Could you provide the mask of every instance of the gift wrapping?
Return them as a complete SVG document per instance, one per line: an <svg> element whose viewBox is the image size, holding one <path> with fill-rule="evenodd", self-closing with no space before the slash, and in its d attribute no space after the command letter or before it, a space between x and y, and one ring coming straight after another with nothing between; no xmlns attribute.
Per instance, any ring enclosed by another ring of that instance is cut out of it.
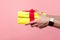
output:
<svg viewBox="0 0 60 40"><path fill-rule="evenodd" d="M37 18L41 15L38 15L38 14L35 10L31 9L32 10L29 10L25 11L27 10L19 11L18 12L18 21L17 19L18 24L25 24L35 20L37 20ZM44 13L42 14L46 15L46 13Z"/></svg>

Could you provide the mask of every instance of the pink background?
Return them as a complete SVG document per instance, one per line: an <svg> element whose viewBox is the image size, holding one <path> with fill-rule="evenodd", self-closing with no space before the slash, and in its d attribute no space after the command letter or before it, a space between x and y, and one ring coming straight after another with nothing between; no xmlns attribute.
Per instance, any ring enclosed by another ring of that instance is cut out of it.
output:
<svg viewBox="0 0 60 40"><path fill-rule="evenodd" d="M27 10L28 9L33 9L31 8L36 9L37 9L41 11L45 11L48 13L46 14L55 15L60 15L60 0L0 0L0 40L60 40L60 29L55 28L51 27L49 27L49 26L43 29L36 28L32 28L32 27L19 24L17 24L17 13L18 11L23 9Z"/></svg>

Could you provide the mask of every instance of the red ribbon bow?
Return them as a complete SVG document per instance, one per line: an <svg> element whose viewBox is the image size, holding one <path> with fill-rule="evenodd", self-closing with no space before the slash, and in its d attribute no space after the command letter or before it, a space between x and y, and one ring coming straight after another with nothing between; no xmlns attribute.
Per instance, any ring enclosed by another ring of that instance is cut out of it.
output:
<svg viewBox="0 0 60 40"><path fill-rule="evenodd" d="M32 21L34 20L34 12L36 12L36 11L32 9L27 11L25 10L23 11L28 12L29 12L29 16L31 22Z"/></svg>

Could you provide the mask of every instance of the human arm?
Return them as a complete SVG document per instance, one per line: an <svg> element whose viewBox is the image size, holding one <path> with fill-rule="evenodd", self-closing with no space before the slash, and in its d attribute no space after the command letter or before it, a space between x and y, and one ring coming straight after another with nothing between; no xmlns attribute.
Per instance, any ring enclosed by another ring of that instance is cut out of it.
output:
<svg viewBox="0 0 60 40"><path fill-rule="evenodd" d="M60 28L60 16L48 15L44 16L42 13L44 12L40 13L42 14L38 13L40 16L36 21L33 21L29 23L27 23L27 25L31 25L33 27L43 28L47 26L50 26L48 25L49 23L50 18L54 18L54 23L53 27Z"/></svg>
<svg viewBox="0 0 60 40"><path fill-rule="evenodd" d="M60 16L51 15L47 15L47 17L52 18L54 18L54 27L59 28L60 28Z"/></svg>

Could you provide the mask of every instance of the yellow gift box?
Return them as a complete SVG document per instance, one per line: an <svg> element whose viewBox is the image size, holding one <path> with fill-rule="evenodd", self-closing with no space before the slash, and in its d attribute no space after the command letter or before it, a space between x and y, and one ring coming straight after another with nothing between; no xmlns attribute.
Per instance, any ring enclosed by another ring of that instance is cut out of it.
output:
<svg viewBox="0 0 60 40"><path fill-rule="evenodd" d="M18 21L17 19L18 24L25 24L30 22L34 20L38 20L37 19L39 16L37 12L35 10L31 9L32 10L24 11L26 10L22 11L18 11ZM46 15L46 13L42 13L45 15Z"/></svg>

